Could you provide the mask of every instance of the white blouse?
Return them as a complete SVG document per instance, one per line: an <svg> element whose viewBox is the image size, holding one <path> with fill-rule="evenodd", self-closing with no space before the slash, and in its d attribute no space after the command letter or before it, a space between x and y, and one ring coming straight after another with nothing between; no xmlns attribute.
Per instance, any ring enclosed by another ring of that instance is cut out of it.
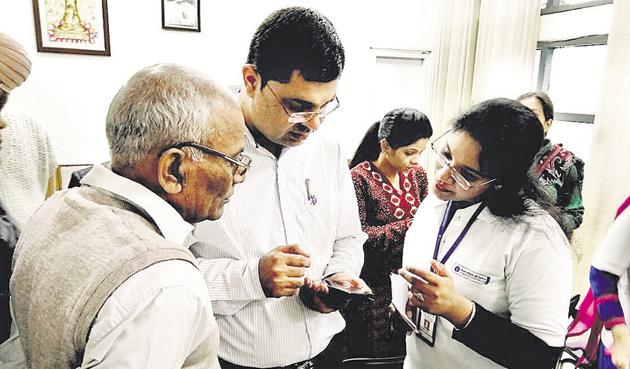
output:
<svg viewBox="0 0 630 369"><path fill-rule="evenodd" d="M538 214L522 216L516 221L505 220L494 215L485 207L457 248L445 264L458 292L500 317L508 318L515 324L527 330L551 346L559 347L564 344L571 287L572 271L570 246L564 234L554 219L542 210ZM460 368L490 369L503 367L451 338L454 326L445 319L438 318L435 346L431 347L415 335L407 336L407 356L404 368L425 369ZM447 203L430 194L419 208L413 223L406 236L403 257L403 266L416 266L429 270L435 247L436 237ZM438 262L443 257L479 205L474 205L456 211L443 236L438 253Z"/></svg>

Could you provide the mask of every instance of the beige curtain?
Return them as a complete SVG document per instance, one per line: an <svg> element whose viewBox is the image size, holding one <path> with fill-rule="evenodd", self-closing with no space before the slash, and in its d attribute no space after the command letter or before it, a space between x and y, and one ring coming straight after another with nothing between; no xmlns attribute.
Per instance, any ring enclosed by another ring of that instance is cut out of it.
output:
<svg viewBox="0 0 630 369"><path fill-rule="evenodd" d="M630 157L630 116L627 111L630 100L630 24L626 17L630 12L630 0L615 0L613 7L613 19L609 35L606 68L602 89L602 95L594 123L591 151L585 170L585 182L583 192L585 211L584 223L575 233L575 238L583 251L583 259L576 267L574 277L574 290L583 293L588 287L588 270L593 252L604 236L612 221L617 208L624 199L630 195L630 168L628 164Z"/></svg>
<svg viewBox="0 0 630 369"><path fill-rule="evenodd" d="M494 97L516 97L529 89L539 30L540 12L540 0L521 0L517 1L495 0L441 0L439 14L440 20L432 55L427 107L427 111L437 133L442 132L450 120L473 103Z"/></svg>
<svg viewBox="0 0 630 369"><path fill-rule="evenodd" d="M438 29L435 35L433 50L429 60L430 68L427 96L427 114L432 123L436 137L448 127L451 120L475 102L494 97L515 97L528 90L534 62L539 25L539 0L440 0L438 4ZM425 168L431 168L431 161L426 150L421 157L421 162ZM430 178L433 171L429 171Z"/></svg>
<svg viewBox="0 0 630 369"><path fill-rule="evenodd" d="M436 133L442 132L450 120L458 113L469 105L471 95L479 18L480 0L441 0L439 4L438 14L439 18L434 46L430 61L431 65L429 81L427 112Z"/></svg>
<svg viewBox="0 0 630 369"><path fill-rule="evenodd" d="M528 91L531 85L531 78L535 62L535 53L539 34L540 14L540 0L521 0L517 1L495 0L482 0L480 9L478 38L475 57L475 66L472 87L471 102L475 103L492 98L499 97L514 98Z"/></svg>

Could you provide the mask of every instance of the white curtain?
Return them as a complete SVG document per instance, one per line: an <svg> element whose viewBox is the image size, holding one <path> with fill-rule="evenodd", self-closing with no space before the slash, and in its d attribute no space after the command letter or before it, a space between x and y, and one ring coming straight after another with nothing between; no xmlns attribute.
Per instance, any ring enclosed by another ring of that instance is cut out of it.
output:
<svg viewBox="0 0 630 369"><path fill-rule="evenodd" d="M583 250L583 259L576 269L574 276L574 290L584 292L588 287L588 270L593 252L601 241L613 220L616 209L625 198L630 195L630 169L628 162L630 155L630 116L627 111L630 99L630 27L627 17L630 12L630 0L615 0L613 7L613 18L608 40L608 47L605 72L600 103L597 110L594 124L591 151L585 170L585 181L583 192L585 211L584 222L574 235Z"/></svg>
<svg viewBox="0 0 630 369"><path fill-rule="evenodd" d="M472 84L479 18L480 0L443 0L439 2L438 20L438 28L430 61L431 65L429 81L427 112L436 133L442 132L452 118L469 105L472 88Z"/></svg>
<svg viewBox="0 0 630 369"><path fill-rule="evenodd" d="M535 61L535 53L539 34L540 14L540 0L520 0L516 1L496 0L482 0L479 19L479 25L471 99L471 103L477 103L491 98L500 97L515 98L531 89L531 79Z"/></svg>
<svg viewBox="0 0 630 369"><path fill-rule="evenodd" d="M515 97L529 90L539 30L540 12L540 0L440 0L440 18L431 60L431 70L427 104L429 116L437 133L442 132L454 117L473 103L495 97Z"/></svg>

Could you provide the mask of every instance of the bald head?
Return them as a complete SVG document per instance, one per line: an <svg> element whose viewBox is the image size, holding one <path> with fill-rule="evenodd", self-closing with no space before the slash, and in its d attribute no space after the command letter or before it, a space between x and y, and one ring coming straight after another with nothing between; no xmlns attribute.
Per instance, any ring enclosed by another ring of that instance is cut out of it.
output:
<svg viewBox="0 0 630 369"><path fill-rule="evenodd" d="M0 90L7 94L20 85L28 78L31 70L31 62L24 48L12 38L5 34L0 32Z"/></svg>
<svg viewBox="0 0 630 369"><path fill-rule="evenodd" d="M171 64L161 64L145 68L134 74L116 95L110 105L106 121L106 130L109 143L113 168L131 168L143 161L146 157L173 145L183 142L199 142L203 140L213 141L226 136L232 131L242 133L244 129L232 120L223 118L225 110L239 109L235 98L226 90L200 73L184 67Z"/></svg>

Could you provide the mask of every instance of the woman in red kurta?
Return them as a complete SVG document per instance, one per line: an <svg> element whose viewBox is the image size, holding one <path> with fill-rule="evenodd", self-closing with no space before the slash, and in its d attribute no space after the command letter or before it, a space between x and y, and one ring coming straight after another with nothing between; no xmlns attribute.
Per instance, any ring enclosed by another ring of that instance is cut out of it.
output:
<svg viewBox="0 0 630 369"><path fill-rule="evenodd" d="M401 267L404 236L420 203L427 194L427 176L423 168L418 165L418 157L425 148L432 133L431 123L424 114L414 109L396 109L386 114L383 119L370 127L351 161L352 173L363 231L368 234L368 239L364 245L365 260L361 276L374 291L374 300L354 300L342 311L347 323L345 338L349 357L370 357L403 356L405 352L405 330L389 317L389 307L391 300L390 273L395 273Z"/></svg>

